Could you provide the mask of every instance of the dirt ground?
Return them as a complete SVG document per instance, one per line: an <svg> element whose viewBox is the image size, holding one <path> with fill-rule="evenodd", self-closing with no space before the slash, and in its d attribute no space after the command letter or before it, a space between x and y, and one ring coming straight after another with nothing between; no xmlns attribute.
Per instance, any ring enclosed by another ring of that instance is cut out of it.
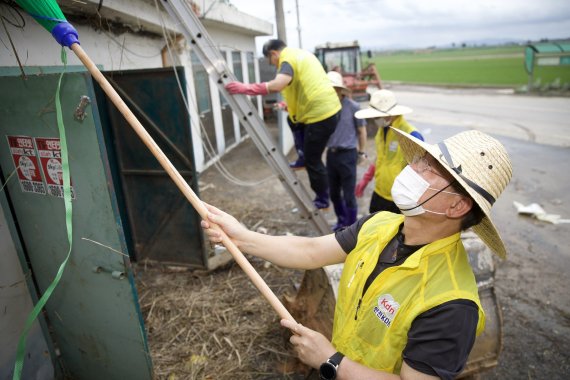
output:
<svg viewBox="0 0 570 380"><path fill-rule="evenodd" d="M570 300L567 275L570 271L567 244L568 224L553 225L517 215L512 205L513 200L528 203L542 199L550 210L559 210L567 218L570 201L566 192L568 182L557 178L557 164L568 161L568 148L553 148L506 138L501 140L512 154L515 171L511 184L495 208L495 220L509 249L509 260L497 262L495 286L503 317L503 346L498 366L480 375L484 379L566 379L570 377ZM282 366L293 354L288 350L276 314L250 283L236 264L232 263L212 272L200 271L180 271L174 268L139 266L139 291L157 379L295 379L303 377ZM251 187L237 186L223 176L214 166L200 175L201 198L234 215L250 228L271 234L316 235L311 226L299 218L294 204L250 140L246 140L222 159L223 166L242 181L265 182ZM302 277L302 272L277 268L250 257L251 262L278 296L295 291ZM373 187L371 183L359 202L359 213L366 212ZM368 155L374 157L373 138L369 136ZM549 151L546 161L539 164L535 157ZM331 209L326 216L332 225L335 219ZM298 177L308 183L305 171L299 171ZM358 168L360 178L367 165Z"/></svg>

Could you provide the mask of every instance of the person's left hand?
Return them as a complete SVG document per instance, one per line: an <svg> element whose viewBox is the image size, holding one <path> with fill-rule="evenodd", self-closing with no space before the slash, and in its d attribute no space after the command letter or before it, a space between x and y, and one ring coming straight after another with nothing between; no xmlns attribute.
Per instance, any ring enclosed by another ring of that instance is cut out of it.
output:
<svg viewBox="0 0 570 380"><path fill-rule="evenodd" d="M284 101L280 101L276 103L275 103L273 107L274 109L275 110L288 112L288 110L287 103Z"/></svg>
<svg viewBox="0 0 570 380"><path fill-rule="evenodd" d="M284 327L289 329L293 334L290 339L300 360L304 363L314 368L318 369L323 362L333 355L336 351L332 344L325 336L318 332L308 328L302 325L286 319L282 319L280 323Z"/></svg>
<svg viewBox="0 0 570 380"><path fill-rule="evenodd" d="M367 156L366 152L359 151L357 157L357 165L360 165L368 159L368 154Z"/></svg>

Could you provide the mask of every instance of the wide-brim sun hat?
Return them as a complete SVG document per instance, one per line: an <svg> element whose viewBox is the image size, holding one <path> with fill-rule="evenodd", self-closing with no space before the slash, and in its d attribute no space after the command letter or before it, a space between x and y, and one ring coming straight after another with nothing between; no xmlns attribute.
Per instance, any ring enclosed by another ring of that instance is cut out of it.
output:
<svg viewBox="0 0 570 380"><path fill-rule="evenodd" d="M398 116L407 114L413 111L411 108L405 106L399 105L393 92L389 90L382 89L372 93L369 103L369 107L355 113L355 117L359 119L375 118L382 117Z"/></svg>
<svg viewBox="0 0 570 380"><path fill-rule="evenodd" d="M512 164L505 148L498 140L480 131L472 130L460 133L433 145L422 141L411 135L397 129L392 128L398 135L399 143L405 158L410 163L415 156L422 156L427 152L442 165L477 203L485 215L480 223L471 228L490 249L502 259L506 258L506 248L496 228L489 217L492 205L509 183L512 177Z"/></svg>
<svg viewBox="0 0 570 380"><path fill-rule="evenodd" d="M339 88L346 91L350 91L344 84L343 78L341 74L339 72L335 71L331 71L327 73L327 75L333 87Z"/></svg>

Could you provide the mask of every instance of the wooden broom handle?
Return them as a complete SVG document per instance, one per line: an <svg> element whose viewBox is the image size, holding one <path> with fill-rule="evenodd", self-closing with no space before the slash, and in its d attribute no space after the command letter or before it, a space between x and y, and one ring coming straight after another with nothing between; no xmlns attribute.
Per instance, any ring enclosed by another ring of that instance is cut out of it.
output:
<svg viewBox="0 0 570 380"><path fill-rule="evenodd" d="M146 130L115 90L77 42L71 45L71 49L81 61L134 130L185 196L203 219L207 219L208 210ZM221 232L222 242L245 273L282 319L287 319L295 322L295 320L242 253L232 241L219 226L209 223L213 225L212 227Z"/></svg>

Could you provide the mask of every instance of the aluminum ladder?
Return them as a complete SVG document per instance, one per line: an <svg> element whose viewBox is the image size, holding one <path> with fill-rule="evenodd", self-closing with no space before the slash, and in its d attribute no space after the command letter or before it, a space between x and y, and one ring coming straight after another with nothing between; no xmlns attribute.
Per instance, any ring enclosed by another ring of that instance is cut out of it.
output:
<svg viewBox="0 0 570 380"><path fill-rule="evenodd" d="M191 46L213 81L226 99L265 159L296 203L300 211L301 218L306 218L320 234L331 234L331 229L321 211L314 206L310 195L289 166L288 162L277 146L268 132L263 121L246 95L230 95L225 89L224 85L236 79L218 49L198 18L190 7L189 2L182 0L162 0L162 4L171 17L179 24L186 39Z"/></svg>

